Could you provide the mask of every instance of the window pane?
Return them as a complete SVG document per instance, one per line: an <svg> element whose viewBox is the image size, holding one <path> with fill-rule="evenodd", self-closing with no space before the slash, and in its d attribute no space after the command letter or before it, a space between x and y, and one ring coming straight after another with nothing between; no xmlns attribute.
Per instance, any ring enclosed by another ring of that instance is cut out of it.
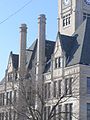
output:
<svg viewBox="0 0 90 120"><path fill-rule="evenodd" d="M44 107L44 120L46 120L46 107Z"/></svg>
<svg viewBox="0 0 90 120"><path fill-rule="evenodd" d="M60 97L61 95L61 80L59 80L58 83L58 93Z"/></svg>
<svg viewBox="0 0 90 120"><path fill-rule="evenodd" d="M66 78L65 81L65 94L67 95L72 94L72 78Z"/></svg>
<svg viewBox="0 0 90 120"><path fill-rule="evenodd" d="M10 91L10 104L12 104L12 91Z"/></svg>
<svg viewBox="0 0 90 120"><path fill-rule="evenodd" d="M90 94L90 78L88 76L87 79L87 93Z"/></svg>
<svg viewBox="0 0 90 120"><path fill-rule="evenodd" d="M55 68L58 68L58 58L55 58Z"/></svg>
<svg viewBox="0 0 90 120"><path fill-rule="evenodd" d="M90 120L90 103L87 103L87 120Z"/></svg>
<svg viewBox="0 0 90 120"><path fill-rule="evenodd" d="M50 83L48 83L48 98L50 98Z"/></svg>
<svg viewBox="0 0 90 120"><path fill-rule="evenodd" d="M58 60L58 66L60 69L61 65L61 57L59 57Z"/></svg>
<svg viewBox="0 0 90 120"><path fill-rule="evenodd" d="M56 120L56 108L54 109L53 120Z"/></svg>
<svg viewBox="0 0 90 120"><path fill-rule="evenodd" d="M47 99L47 85L46 83L44 89L45 95L45 99Z"/></svg>
<svg viewBox="0 0 90 120"><path fill-rule="evenodd" d="M58 120L61 120L61 105L59 105L58 108Z"/></svg>
<svg viewBox="0 0 90 120"><path fill-rule="evenodd" d="M72 120L72 103L68 104L65 104L65 120Z"/></svg>
<svg viewBox="0 0 90 120"><path fill-rule="evenodd" d="M53 88L54 92L53 90L54 96L55 98L56 96L56 83L58 82L54 81L54 90Z"/></svg>

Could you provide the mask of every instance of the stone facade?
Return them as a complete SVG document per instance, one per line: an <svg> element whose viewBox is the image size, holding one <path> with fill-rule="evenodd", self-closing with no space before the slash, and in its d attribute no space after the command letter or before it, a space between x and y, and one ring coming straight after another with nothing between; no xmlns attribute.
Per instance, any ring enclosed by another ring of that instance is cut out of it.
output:
<svg viewBox="0 0 90 120"><path fill-rule="evenodd" d="M26 24L22 24L20 28L20 51L19 55L13 54L11 51L9 58L7 67L4 78L1 82L0 87L0 120L24 120L28 119L33 120L36 120L36 116L34 119L32 113L37 116L36 111L40 112L38 119L41 120L51 120L49 119L58 120L90 120L90 114L89 116L90 110L90 59L89 55L90 49L90 44L89 40L90 36L89 30L90 32L90 2L87 0L58 0L58 31L55 43L54 41L47 40L46 35L46 18L44 14L39 15L38 20L38 37L32 45L28 49L26 48L27 32L27 28ZM32 112L32 110L37 110L35 111Z"/></svg>

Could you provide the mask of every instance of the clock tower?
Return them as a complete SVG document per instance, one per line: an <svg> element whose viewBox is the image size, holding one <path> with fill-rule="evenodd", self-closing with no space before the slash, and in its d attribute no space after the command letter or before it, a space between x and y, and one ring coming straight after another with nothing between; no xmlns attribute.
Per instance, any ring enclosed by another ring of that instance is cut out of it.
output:
<svg viewBox="0 0 90 120"><path fill-rule="evenodd" d="M89 17L90 17L90 0L58 0L58 32L59 30L61 34L70 35L72 35L80 25L83 21Z"/></svg>

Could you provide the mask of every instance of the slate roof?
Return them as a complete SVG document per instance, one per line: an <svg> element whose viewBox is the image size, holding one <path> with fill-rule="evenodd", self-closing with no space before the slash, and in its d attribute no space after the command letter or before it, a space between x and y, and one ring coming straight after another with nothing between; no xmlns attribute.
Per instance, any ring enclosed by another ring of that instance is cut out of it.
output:
<svg viewBox="0 0 90 120"><path fill-rule="evenodd" d="M19 55L15 54L12 54L12 59L13 67L17 70L18 69L19 59Z"/></svg>
<svg viewBox="0 0 90 120"><path fill-rule="evenodd" d="M46 63L49 59L51 59L51 56L53 53L55 45L55 42L53 41L46 40L45 43L45 55L47 59Z"/></svg>
<svg viewBox="0 0 90 120"><path fill-rule="evenodd" d="M28 50L27 48L26 54L27 58L26 67L29 68L30 68L30 65L34 55L35 55L37 46L37 38L29 48Z"/></svg>
<svg viewBox="0 0 90 120"><path fill-rule="evenodd" d="M70 57L68 58L70 58L68 62L68 63L67 67L68 66L76 64L90 65L90 54L89 56L90 48L90 19L86 19L77 30L73 35L73 37L75 37L74 43L72 44L74 44L70 53Z"/></svg>
<svg viewBox="0 0 90 120"><path fill-rule="evenodd" d="M89 18L85 20L76 31L72 36L63 35L58 32L57 38L60 40L61 45L62 49L65 53L66 61L66 66L71 66L77 64L79 64L90 65L90 54L89 56L90 48L90 18ZM51 55L53 54L55 45L55 42L53 41L46 40L45 43L45 51L46 61L45 72L49 71L50 70L51 62ZM36 62L37 46L37 41L38 39L35 40L35 41L26 52L27 54L27 61L26 65L29 70L31 66L32 68L32 63L34 59L34 62ZM19 59L19 55L15 54L12 54L12 58L13 66L15 69L18 69Z"/></svg>
<svg viewBox="0 0 90 120"><path fill-rule="evenodd" d="M32 62L34 60L34 63L36 58L36 54L37 54L37 41L39 40L38 39L32 44L32 46L30 46L29 51L30 51L29 55L27 56L28 65L27 65L28 68L31 69L32 66ZM54 50L55 42L54 41L50 41L50 40L45 40L45 56L46 56L46 62L51 58L51 56ZM35 64L35 63L34 64Z"/></svg>
<svg viewBox="0 0 90 120"><path fill-rule="evenodd" d="M90 54L89 56L90 48L90 19L86 19L80 26L72 36L60 35L62 34L58 33L58 37L59 37L62 49L63 51L64 49L66 60L66 66L71 66L77 64L79 64L90 65Z"/></svg>

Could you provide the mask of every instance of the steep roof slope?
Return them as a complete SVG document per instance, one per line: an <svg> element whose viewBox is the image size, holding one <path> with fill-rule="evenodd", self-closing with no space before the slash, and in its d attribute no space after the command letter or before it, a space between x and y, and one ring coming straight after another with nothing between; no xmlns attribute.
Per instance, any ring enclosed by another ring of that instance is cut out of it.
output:
<svg viewBox="0 0 90 120"><path fill-rule="evenodd" d="M19 55L15 54L12 54L12 59L13 67L17 70L18 69L19 59Z"/></svg>
<svg viewBox="0 0 90 120"><path fill-rule="evenodd" d="M28 62L28 66L27 66L30 70L32 66L32 65L32 61L36 62L37 52L37 40L30 46L29 50L30 52L27 57ZM52 54L54 50L55 42L54 41L46 40L45 41L45 52L46 62L50 59ZM33 63L33 64L37 64L35 63Z"/></svg>
<svg viewBox="0 0 90 120"><path fill-rule="evenodd" d="M77 30L73 35L74 38L75 36L75 41L74 39L72 50L71 50L67 66L73 65L76 64L82 64L89 65L90 63L90 54L89 56L90 48L90 19L86 19Z"/></svg>

